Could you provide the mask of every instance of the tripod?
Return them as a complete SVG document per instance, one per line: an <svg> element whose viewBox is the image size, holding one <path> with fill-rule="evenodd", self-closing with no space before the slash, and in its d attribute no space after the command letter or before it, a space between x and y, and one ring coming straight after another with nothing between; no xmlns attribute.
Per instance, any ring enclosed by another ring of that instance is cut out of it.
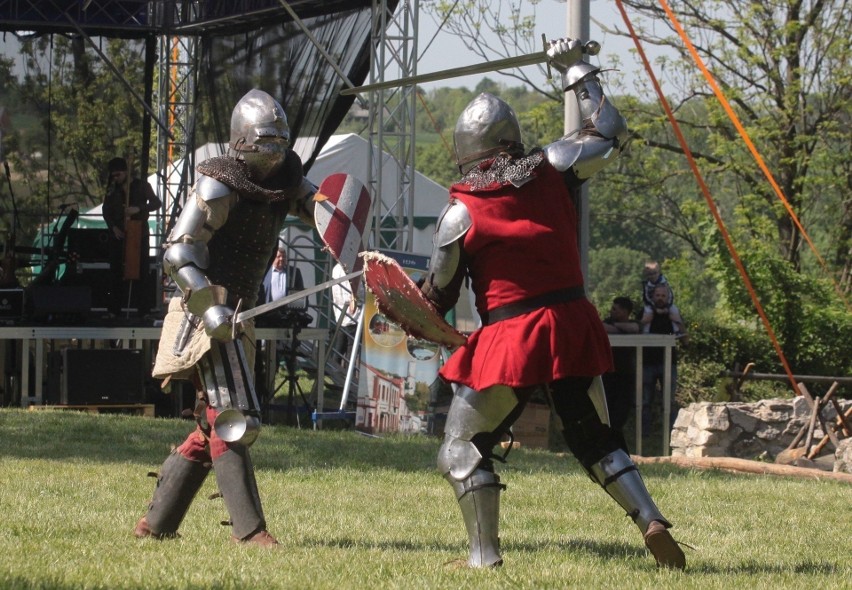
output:
<svg viewBox="0 0 852 590"><path fill-rule="evenodd" d="M283 325L291 330L291 340L284 348L284 358L286 373L285 378L272 394L272 399L285 384L287 385L286 425L301 427L298 413L294 404L296 393L300 395L309 416L313 410L298 381L297 371L298 367L298 351L301 343L298 336L302 328L309 324L311 319L308 315L300 310L289 310L285 312Z"/></svg>

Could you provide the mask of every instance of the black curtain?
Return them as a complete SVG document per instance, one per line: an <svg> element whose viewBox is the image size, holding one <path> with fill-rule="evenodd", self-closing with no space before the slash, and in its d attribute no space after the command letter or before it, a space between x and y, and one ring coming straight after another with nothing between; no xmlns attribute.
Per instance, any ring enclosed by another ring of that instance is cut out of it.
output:
<svg viewBox="0 0 852 590"><path fill-rule="evenodd" d="M339 92L346 84L296 23L286 22L229 35L202 36L202 59L199 98L200 114L195 133L197 145L212 142L224 143L228 141L231 111L238 100L253 87L265 90L281 103L287 115L291 133L291 145L299 140L299 151L308 170L323 146L342 121L354 100L353 96L342 97ZM303 23L354 85L361 85L368 76L370 68L370 36L372 16L370 7L360 7L355 9L303 19ZM390 1L388 8L391 12L395 9L397 1Z"/></svg>

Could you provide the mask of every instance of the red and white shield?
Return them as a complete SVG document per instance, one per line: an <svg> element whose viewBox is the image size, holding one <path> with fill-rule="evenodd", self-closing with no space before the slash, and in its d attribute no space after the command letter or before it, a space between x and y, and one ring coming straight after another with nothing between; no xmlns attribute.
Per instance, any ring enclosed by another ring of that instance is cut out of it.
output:
<svg viewBox="0 0 852 590"><path fill-rule="evenodd" d="M433 306L423 295L417 286L395 260L378 252L370 251L362 255L365 266L365 282L368 289L374 296L378 310L409 335L453 348L461 345L466 341L466 337L451 326L438 314Z"/></svg>
<svg viewBox="0 0 852 590"><path fill-rule="evenodd" d="M358 255L363 249L363 236L367 220L370 214L371 200L369 193L362 183L352 176L344 173L335 173L323 180L315 196L314 220L321 237L334 258L341 264L346 272L354 272L362 269L363 261Z"/></svg>

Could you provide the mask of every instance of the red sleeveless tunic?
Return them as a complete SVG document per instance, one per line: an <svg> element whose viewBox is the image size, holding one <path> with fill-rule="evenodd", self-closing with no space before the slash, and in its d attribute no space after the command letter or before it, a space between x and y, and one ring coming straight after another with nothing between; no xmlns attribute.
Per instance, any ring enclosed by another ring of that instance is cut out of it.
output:
<svg viewBox="0 0 852 590"><path fill-rule="evenodd" d="M570 194L560 173L545 161L534 170L534 177L520 187L496 183L475 191L465 184L452 185L450 195L466 205L473 224L462 241L478 312L482 312L542 294L583 284L576 232L577 218ZM454 352L439 372L444 379L480 390L496 384L518 387L545 384L566 376L595 376L611 370L612 360L608 339L596 309L586 298L552 305L480 328L472 334L464 345Z"/></svg>

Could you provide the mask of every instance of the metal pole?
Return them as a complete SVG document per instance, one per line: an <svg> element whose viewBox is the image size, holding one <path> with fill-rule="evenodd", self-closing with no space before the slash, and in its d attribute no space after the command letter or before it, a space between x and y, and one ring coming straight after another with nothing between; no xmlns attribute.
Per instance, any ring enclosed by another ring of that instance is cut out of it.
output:
<svg viewBox="0 0 852 590"><path fill-rule="evenodd" d="M571 0L566 3L566 35L585 42L589 40L590 30L590 23L589 0ZM580 253L581 269L584 277L588 277L589 223L589 213L588 209L589 197L588 184L584 183L578 192L576 204L579 222L578 233L578 245ZM570 96L566 96L565 107L565 122L564 129L567 134L581 126L581 118L576 101L572 92Z"/></svg>

